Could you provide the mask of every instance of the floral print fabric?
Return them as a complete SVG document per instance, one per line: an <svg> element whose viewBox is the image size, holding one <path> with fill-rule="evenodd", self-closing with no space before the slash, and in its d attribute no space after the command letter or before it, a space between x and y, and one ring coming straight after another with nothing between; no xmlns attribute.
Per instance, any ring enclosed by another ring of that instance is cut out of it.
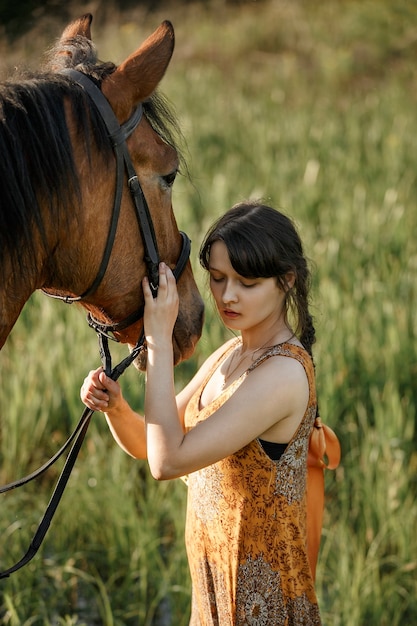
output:
<svg viewBox="0 0 417 626"><path fill-rule="evenodd" d="M235 381L210 405L199 411L199 403L202 391L219 361L215 365L200 389L192 398L187 408L185 419L186 429L192 428L197 422L205 419L222 405L253 370L268 358L278 355L297 359L303 366L307 375L310 389L308 407L298 429L279 461L273 461L267 455L257 439L234 454L210 466L189 475L186 535L186 542L193 587L191 626L321 626L320 616L306 549L306 484L308 443L316 412L316 401L313 366L307 351L293 344L285 343L269 348L239 379ZM222 356L221 361L235 346L234 342Z"/></svg>

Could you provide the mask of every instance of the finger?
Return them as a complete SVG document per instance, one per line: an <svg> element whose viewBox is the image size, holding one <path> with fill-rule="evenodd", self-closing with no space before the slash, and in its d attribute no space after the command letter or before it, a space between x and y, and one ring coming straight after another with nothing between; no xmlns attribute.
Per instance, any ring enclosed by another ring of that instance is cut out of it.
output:
<svg viewBox="0 0 417 626"><path fill-rule="evenodd" d="M149 280L147 276L144 276L143 280L142 281L142 286L145 298L146 299L147 299L152 296L151 289L150 290Z"/></svg>
<svg viewBox="0 0 417 626"><path fill-rule="evenodd" d="M98 376L98 388L103 389L101 390L107 391L114 381L109 377L106 374L102 368L101 369Z"/></svg>
<svg viewBox="0 0 417 626"><path fill-rule="evenodd" d="M159 265L159 287L163 290L166 288L167 284L167 270L169 269L163 261Z"/></svg>
<svg viewBox="0 0 417 626"><path fill-rule="evenodd" d="M95 381L88 377L84 381L80 393L82 400L86 399L95 398L102 400L108 400L109 398L107 390L100 381Z"/></svg>
<svg viewBox="0 0 417 626"><path fill-rule="evenodd" d="M172 270L168 265L164 264L165 268L165 272L168 280L171 281L171 280L175 280L175 278Z"/></svg>
<svg viewBox="0 0 417 626"><path fill-rule="evenodd" d="M90 395L94 395L97 392L99 392L103 390L101 383L96 383L90 379L86 378L81 388L82 395L86 397Z"/></svg>
<svg viewBox="0 0 417 626"><path fill-rule="evenodd" d="M91 389L82 387L80 394L81 399L83 402L85 404L91 408L101 401L105 401L107 399L103 398L99 398L96 394L98 392L93 392Z"/></svg>
<svg viewBox="0 0 417 626"><path fill-rule="evenodd" d="M104 395L99 397L106 397L109 401L113 400L118 401L119 396L121 396L121 388L119 382L114 380L103 372L101 372L99 377L100 383L100 389Z"/></svg>
<svg viewBox="0 0 417 626"><path fill-rule="evenodd" d="M164 262L161 262L158 267L159 273L159 284L158 291L166 291L167 285L167 278L166 274L169 269ZM150 302L155 299L150 287L149 280L147 276L145 276L142 281L142 286L146 303L149 305Z"/></svg>
<svg viewBox="0 0 417 626"><path fill-rule="evenodd" d="M107 409L109 405L109 397L100 396L93 394L87 395L86 402L89 407L95 410L103 411Z"/></svg>
<svg viewBox="0 0 417 626"><path fill-rule="evenodd" d="M166 270L166 275L167 283L169 288L175 287L175 291L176 289L176 279L171 269L167 265Z"/></svg>
<svg viewBox="0 0 417 626"><path fill-rule="evenodd" d="M100 376L103 372L103 368L99 366L99 368L95 370L91 370L85 378L83 384L86 388L88 387L92 387L103 388L103 384L100 381Z"/></svg>

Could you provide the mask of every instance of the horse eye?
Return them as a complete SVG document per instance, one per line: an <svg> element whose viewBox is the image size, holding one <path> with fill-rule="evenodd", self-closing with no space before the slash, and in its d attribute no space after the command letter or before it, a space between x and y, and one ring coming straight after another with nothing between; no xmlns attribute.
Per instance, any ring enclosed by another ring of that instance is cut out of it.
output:
<svg viewBox="0 0 417 626"><path fill-rule="evenodd" d="M175 180L177 174L177 170L175 170L168 175L162 176L162 178L168 187L171 187L173 184Z"/></svg>

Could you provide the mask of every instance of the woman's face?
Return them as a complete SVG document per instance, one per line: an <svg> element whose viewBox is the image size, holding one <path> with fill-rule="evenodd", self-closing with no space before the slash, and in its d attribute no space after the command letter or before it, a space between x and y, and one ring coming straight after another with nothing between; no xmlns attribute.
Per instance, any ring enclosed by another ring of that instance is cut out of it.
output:
<svg viewBox="0 0 417 626"><path fill-rule="evenodd" d="M284 314L284 306L285 294L274 277L268 278L245 278L236 273L230 262L226 245L221 241L217 241L211 246L209 262L210 287L222 320L227 327L236 330L245 331L259 326L264 323L276 323Z"/></svg>

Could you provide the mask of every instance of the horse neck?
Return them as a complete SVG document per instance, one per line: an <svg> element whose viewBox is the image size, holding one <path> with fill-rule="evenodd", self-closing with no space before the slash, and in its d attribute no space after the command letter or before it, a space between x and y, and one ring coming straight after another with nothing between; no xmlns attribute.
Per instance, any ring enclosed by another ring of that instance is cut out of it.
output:
<svg viewBox="0 0 417 626"><path fill-rule="evenodd" d="M2 278L0 281L0 350L4 344L24 306L30 297L39 286L41 281L38 275L33 273L33 263L31 259L25 259L23 252L19 259L19 267L13 269L10 259L4 259L2 270Z"/></svg>

